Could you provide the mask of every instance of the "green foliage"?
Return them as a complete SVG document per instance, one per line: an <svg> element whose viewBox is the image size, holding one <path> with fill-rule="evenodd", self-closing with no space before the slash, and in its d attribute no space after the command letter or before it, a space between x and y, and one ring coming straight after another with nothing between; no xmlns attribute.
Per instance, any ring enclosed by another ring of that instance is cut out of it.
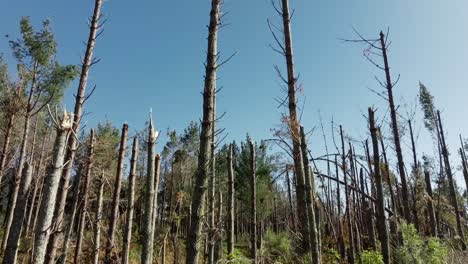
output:
<svg viewBox="0 0 468 264"><path fill-rule="evenodd" d="M419 84L420 86L420 90L419 99L423 114L424 114L424 124L426 128L430 131L434 131L437 125L436 124L436 110L434 104L434 98L426 87L425 85L420 82Z"/></svg>
<svg viewBox="0 0 468 264"><path fill-rule="evenodd" d="M331 248L328 248L323 251L324 263L329 264L336 264L340 263L340 259L341 259L339 252L335 249Z"/></svg>
<svg viewBox="0 0 468 264"><path fill-rule="evenodd" d="M383 258L380 252L364 250L361 255L360 258L361 262L359 263L364 264L383 264Z"/></svg>
<svg viewBox="0 0 468 264"><path fill-rule="evenodd" d="M401 228L403 240L403 244L397 249L395 255L397 263L406 264L419 264L421 263L440 264L444 263L444 259L447 255L447 248L443 245L440 242L437 238L430 238L426 241L422 239L413 225L402 224Z"/></svg>

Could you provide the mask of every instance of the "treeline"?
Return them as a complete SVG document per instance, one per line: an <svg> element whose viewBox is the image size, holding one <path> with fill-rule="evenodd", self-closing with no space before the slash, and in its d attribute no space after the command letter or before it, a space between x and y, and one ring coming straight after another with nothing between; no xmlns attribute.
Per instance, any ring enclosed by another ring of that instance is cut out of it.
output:
<svg viewBox="0 0 468 264"><path fill-rule="evenodd" d="M183 131L167 130L167 142L156 152L159 134L150 115L143 131L102 121L94 129L83 126L86 101L91 100L94 89L88 89L88 77L99 60L93 54L105 21L101 13L103 0L96 0L89 23L89 34L83 61L78 65L63 65L56 59L57 45L49 21L45 20L39 30L34 29L28 16L20 19L20 36L9 43L16 62L15 78L8 73L12 66L0 59L0 212L3 217L1 258L4 263L325 263L462 263L466 261L467 195L460 187L468 188L467 144L461 135L457 158L449 153L443 119L428 88L422 84L416 88L423 120L402 117L393 89L399 81L391 73L388 34L381 32L374 38L366 38L356 31L356 39L345 40L365 49L364 57L383 73L375 79L384 91L377 94L388 102L388 113L369 107L366 119L368 135L360 140L346 134L346 128L332 123L332 148L326 144L330 136L321 125L326 154L317 157L310 155L317 152L307 130L301 124L299 85L294 61L289 0L273 1L273 10L279 17L279 23L268 22L274 44L272 48L284 58L284 69L276 68L285 96L277 101L283 111L280 125L274 128L272 138L256 141L248 135L240 142L226 143L226 132L218 125L223 116L217 114L217 72L231 57L223 61L219 57L218 38L223 16L221 0L212 0L208 30L203 97L203 115L200 122L191 122ZM433 141L435 156L420 155L413 128L416 123L423 123ZM76 79L78 84L73 112L62 108L63 92ZM454 181L457 173L463 173L465 182ZM412 142L408 151L402 146L404 140ZM389 124L389 132L383 126Z"/></svg>

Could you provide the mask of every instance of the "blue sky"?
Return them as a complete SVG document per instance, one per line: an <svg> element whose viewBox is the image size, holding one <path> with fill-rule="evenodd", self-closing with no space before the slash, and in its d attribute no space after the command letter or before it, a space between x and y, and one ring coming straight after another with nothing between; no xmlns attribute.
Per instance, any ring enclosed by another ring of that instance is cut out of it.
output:
<svg viewBox="0 0 468 264"><path fill-rule="evenodd" d="M463 0L440 1L436 0L375 0L331 1L291 0L290 5L295 11L292 27L296 68L303 86L305 103L302 122L308 130L318 125L320 111L328 134L330 134L330 119L342 124L347 133L357 138L364 138L368 132L363 114L367 114L367 107L374 104L378 109L377 115L382 117L387 108L385 102L368 89L380 89L373 75L383 75L365 60L362 54L364 46L342 42L339 38L354 38L353 26L364 35L376 39L380 30L389 27L392 41L389 57L394 78L401 73L401 79L394 93L403 116L406 103L411 108L417 94L419 81L425 83L432 92L442 113L449 137L448 141L454 155L458 144L458 133L468 137L468 126L465 120L468 76L466 68L468 40L465 33L467 2ZM126 120L134 130L142 128L151 107L158 128L164 131L168 127L180 130L190 122L201 117L203 78L208 18L210 5L210 0L150 1L146 0L126 1L107 0L102 11L107 18L104 32L97 43L95 53L102 61L92 69L88 87L97 86L96 92L86 105L87 118L89 126L109 118L118 128ZM225 58L237 50L237 55L220 70L218 84L224 88L218 96L218 113L227 113L219 125L229 133L228 140L243 138L247 132L256 139L271 137L270 128L279 123L280 111L274 98L282 95L273 65L284 69L284 59L268 47L274 42L265 20L280 21L268 0L226 0L222 10L228 11L224 21L230 24L220 32L219 49ZM43 18L50 18L59 46L58 58L64 63L79 63L84 50L83 41L87 39L88 30L86 22L92 11L94 1L32 0L8 0L2 7L0 19L0 35L18 36L18 22L21 16L29 16L37 26ZM432 148L418 115L414 124L421 151L432 153ZM315 155L324 154L322 137L318 130L310 137L310 147ZM1 38L0 49L12 64L7 39ZM65 104L72 109L72 95L77 88L75 84L68 89Z"/></svg>

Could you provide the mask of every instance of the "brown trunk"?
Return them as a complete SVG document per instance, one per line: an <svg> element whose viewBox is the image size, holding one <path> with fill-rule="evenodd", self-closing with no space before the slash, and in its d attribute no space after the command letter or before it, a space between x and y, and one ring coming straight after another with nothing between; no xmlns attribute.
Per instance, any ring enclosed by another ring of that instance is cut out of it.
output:
<svg viewBox="0 0 468 264"><path fill-rule="evenodd" d="M221 0L212 0L210 16L210 21L208 29L208 46L205 75L203 98L203 117L201 126L200 143L198 159L198 164L192 201L192 207L193 213L191 217L191 226L188 233L186 249L187 253L186 258L186 264L194 264L198 263L198 258L200 249L200 239L205 212L205 207L204 203L207 187L207 180L209 175L210 153L211 142L214 137L213 133L215 100L216 86L217 58L218 54L217 45L218 31L220 24L220 10Z"/></svg>
<svg viewBox="0 0 468 264"><path fill-rule="evenodd" d="M380 159L378 137L378 130L375 126L374 111L370 108L368 109L369 117L370 131L372 139L373 152L374 174L375 181L377 192L377 223L379 235L379 239L381 243L381 251L383 258L385 264L390 264L390 249L388 233L386 220L385 214L384 195L383 190L382 179L380 171Z"/></svg>
<svg viewBox="0 0 468 264"><path fill-rule="evenodd" d="M402 195L404 214L405 219L408 223L412 223L410 211L408 186L406 177L400 138L400 133L398 128L396 106L395 108L393 93L393 87L394 85L391 80L390 69L388 61L387 52L387 48L385 40L385 36L383 32L380 32L380 41L385 70L386 80L386 86L389 104L390 108L391 120L391 125L395 147L395 149L397 156L398 169L401 180L402 186Z"/></svg>
<svg viewBox="0 0 468 264"><path fill-rule="evenodd" d="M429 197L427 200L428 211L430 223L429 224L431 231L431 236L436 237L438 237L438 231L435 213L433 203L433 196L431 182L430 175L429 171L425 170L424 173L425 177L426 191Z"/></svg>
<svg viewBox="0 0 468 264"><path fill-rule="evenodd" d="M460 136L460 144L461 142L460 154L462 161L463 173L465 182L465 186L467 190L468 188L468 173L467 160L464 146L461 135Z"/></svg>
<svg viewBox="0 0 468 264"><path fill-rule="evenodd" d="M133 217L134 205L135 194L134 192L135 186L136 170L138 154L138 138L134 136L133 143L132 152L130 164L130 172L128 180L128 196L127 215L125 232L123 244L124 247L123 252L123 257L122 264L129 264L129 255L131 242L132 232Z"/></svg>
<svg viewBox="0 0 468 264"><path fill-rule="evenodd" d="M459 211L457 198L453 176L449 159L449 155L445 139L445 137L439 111L437 111L437 115L440 134L441 141L442 145L442 153L444 160L445 165L446 173L448 177L449 183L450 198L454 211L456 217L457 227L457 233L460 238L463 250L466 250L467 248L464 238L463 224L460 215L460 211Z"/></svg>
<svg viewBox="0 0 468 264"><path fill-rule="evenodd" d="M128 133L128 124L123 124L119 152L118 158L117 169L116 175L114 183L114 187L111 211L112 212L110 216L109 221L108 238L106 247L105 260L106 263L112 263L113 259L118 259L117 254L114 254L115 239L115 235L117 227L117 223L119 219L119 215L120 195L122 182L123 168L125 156L126 149L126 145Z"/></svg>
<svg viewBox="0 0 468 264"><path fill-rule="evenodd" d="M233 257L232 255L234 251L234 219L235 217L234 212L235 192L234 185L235 177L234 179L233 158L233 144L229 144L229 150L227 159L228 171L228 182L227 213L227 253L229 258Z"/></svg>
<svg viewBox="0 0 468 264"><path fill-rule="evenodd" d="M2 149L0 160L0 183L2 182L3 176L3 172L5 168L8 154L9 153L9 149L13 127L15 117L13 114L9 116L7 125L4 136L4 143Z"/></svg>

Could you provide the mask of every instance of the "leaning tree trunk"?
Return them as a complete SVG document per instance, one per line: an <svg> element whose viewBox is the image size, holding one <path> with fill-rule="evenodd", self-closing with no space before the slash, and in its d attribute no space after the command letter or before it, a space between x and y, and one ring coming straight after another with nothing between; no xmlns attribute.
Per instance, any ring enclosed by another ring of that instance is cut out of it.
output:
<svg viewBox="0 0 468 264"><path fill-rule="evenodd" d="M77 234L77 240L75 249L74 260L74 264L80 264L80 256L82 249L82 245L84 237L84 232L86 220L86 215L88 204L88 191L91 179L91 172L93 167L94 155L94 144L95 138L93 129L91 129L89 138L89 142L87 158L87 163L86 172L83 180L82 195L81 200L82 198L81 211L81 220L79 223ZM66 264L66 254L65 256L65 262Z"/></svg>
<svg viewBox="0 0 468 264"><path fill-rule="evenodd" d="M229 144L229 150L227 159L228 169L228 194L227 201L228 205L227 214L227 253L229 258L233 257L232 255L234 251L234 217L235 219L234 210L235 195L234 182L233 156L233 144Z"/></svg>
<svg viewBox="0 0 468 264"><path fill-rule="evenodd" d="M416 229L419 233L419 223L417 205L417 196L418 188L417 190L419 179L419 164L418 164L416 148L414 137L411 120L408 120L409 130L410 134L411 142L413 157L413 164L414 182L413 193L414 193L412 210L413 216L413 222Z"/></svg>
<svg viewBox="0 0 468 264"><path fill-rule="evenodd" d="M256 200L256 162L255 147L252 141L250 139L248 143L250 148L250 163L251 173L250 177L251 205L251 255L253 259L253 263L256 264L258 260L257 255L257 223Z"/></svg>
<svg viewBox="0 0 468 264"><path fill-rule="evenodd" d="M218 65L217 62L218 55L217 46L218 31L220 24L220 10L221 0L212 0L212 5L210 15L210 23L208 29L208 47L205 74L203 101L203 116L200 137L200 143L198 159L198 166L192 200L192 208L193 212L191 218L191 224L187 239L186 252L186 264L194 264L198 263L198 255L199 257L202 224L205 213L205 207L204 202L206 194L206 186L209 173L210 155L210 151L211 141L213 137L214 115L214 111L216 87L216 74Z"/></svg>
<svg viewBox="0 0 468 264"><path fill-rule="evenodd" d="M133 143L132 152L130 164L130 172L128 180L128 207L124 240L123 258L122 263L127 264L129 263L129 256L131 240L132 232L133 217L134 207L135 194L134 192L135 186L136 170L138 154L138 138L134 136Z"/></svg>
<svg viewBox="0 0 468 264"><path fill-rule="evenodd" d="M99 186L97 198L96 215L95 217L94 236L93 261L93 264L99 264L100 242L101 229L102 217L103 202L104 180L104 171L103 171L99 180Z"/></svg>
<svg viewBox="0 0 468 264"><path fill-rule="evenodd" d="M465 186L467 190L468 188L468 172L467 161L464 144L462 138L460 134L460 144L461 142L460 155L462 160L463 176L464 174Z"/></svg>
<svg viewBox="0 0 468 264"><path fill-rule="evenodd" d="M116 262L118 258L113 252L115 244L115 235L117 227L117 223L119 218L119 214L120 196L122 181L123 169L124 162L126 149L126 145L128 133L128 124L124 124L122 128L121 138L118 159L116 177L114 183L114 188L111 211L112 212L110 216L109 221L108 238L106 247L105 260L106 263L113 263L114 259Z"/></svg>
<svg viewBox="0 0 468 264"><path fill-rule="evenodd" d="M377 224L379 233L379 237L381 244L381 250L383 258L385 264L390 264L390 250L389 239L386 220L385 215L384 195L383 191L381 171L380 165L379 146L377 135L378 131L375 126L374 111L370 107L368 110L369 115L370 131L372 139L373 151L374 175L377 192Z"/></svg>
<svg viewBox="0 0 468 264"><path fill-rule="evenodd" d="M453 176L449 159L449 155L445 139L445 137L439 111L437 111L437 116L440 135L442 147L442 153L444 160L445 165L446 173L448 177L449 183L450 198L454 211L456 217L457 229L457 233L460 238L463 250L466 250L467 248L464 238L463 224L460 215L456 193Z"/></svg>
<svg viewBox="0 0 468 264"><path fill-rule="evenodd" d="M37 225L35 233L34 251L33 255L32 264L43 264L45 259L47 245L52 230L51 229L54 212L54 207L56 200L59 183L62 170L64 163L64 157L66 145L66 141L69 133L72 128L72 117L65 112L63 119L61 124L56 124L57 134L54 146L52 161L52 163L48 173L45 178L43 189L43 197L39 209L39 213Z"/></svg>
<svg viewBox="0 0 468 264"><path fill-rule="evenodd" d="M409 200L408 186L406 177L402 151L401 146L400 137L400 133L398 128L397 115L396 108L394 103L393 90L394 83L392 83L389 64L387 54L387 44L385 40L385 36L383 32L380 32L380 41L383 59L384 61L384 67L386 78L386 86L389 104L390 109L391 121L391 125L395 147L395 149L397 156L398 169L401 180L402 186L402 195L404 214L405 219L408 223L412 223L410 211Z"/></svg>
<svg viewBox="0 0 468 264"><path fill-rule="evenodd" d="M27 203L29 191L31 185L32 175L32 167L27 161L23 170L22 182L13 216L13 220L16 224L12 225L8 239L5 252L3 259L3 264L16 263L18 248L20 243L20 239L22 230L22 224L25 217L25 210Z"/></svg>
<svg viewBox="0 0 468 264"><path fill-rule="evenodd" d="M141 264L149 264L153 263L153 249L154 233L153 220L154 198L155 192L154 188L155 174L155 160L154 147L157 139L157 135L154 130L152 121L152 117L150 117L148 132L148 142L147 159L148 157L147 166L147 173L145 191L145 198L144 207L145 205L143 224L143 247L141 255Z"/></svg>
<svg viewBox="0 0 468 264"><path fill-rule="evenodd" d="M438 231L436 217L433 202L433 195L429 171L425 170L424 173L425 177L426 191L429 197L428 196L427 202L429 218L430 222L431 234L434 237L438 237Z"/></svg>
<svg viewBox="0 0 468 264"><path fill-rule="evenodd" d="M72 128L75 133L79 133L80 124L84 109L84 104L87 98L86 91L90 69L97 61L93 58L93 54L97 37L99 36L99 31L104 24L99 24L101 16L101 10L104 0L95 0L93 15L90 22L89 29L89 34L83 62L81 66L81 72L77 91L75 99L73 127ZM62 229L62 225L64 221L64 212L69 186L69 182L74 164L78 142L76 137L69 137L67 144L67 148L65 157L66 163L62 173L62 177L55 207L54 216L54 221L56 229L53 231L58 231ZM54 264L56 252L57 249L61 232L53 232L50 237L50 241L47 248L46 264Z"/></svg>
<svg viewBox="0 0 468 264"><path fill-rule="evenodd" d="M307 212L309 217L310 243L311 253L312 259L312 263L317 264L321 264L320 257L320 247L318 241L318 231L316 222L315 211L315 202L314 191L311 178L313 175L309 167L309 160L308 160L306 139L305 136L304 129L301 125L300 129L301 143L301 147L304 164L305 179L306 187L306 192Z"/></svg>
<svg viewBox="0 0 468 264"><path fill-rule="evenodd" d="M296 83L297 79L295 75L294 67L293 54L292 38L290 22L289 1L287 0L282 0L282 14L284 38L284 55L286 60L287 72L288 99L289 117L290 128L293 148L293 155L297 181L297 208L299 227L302 238L301 248L298 249L303 253L307 252L310 246L309 239L309 232L305 187L305 180L303 162L303 158L301 151L301 145L299 123L297 115L296 96Z"/></svg>

